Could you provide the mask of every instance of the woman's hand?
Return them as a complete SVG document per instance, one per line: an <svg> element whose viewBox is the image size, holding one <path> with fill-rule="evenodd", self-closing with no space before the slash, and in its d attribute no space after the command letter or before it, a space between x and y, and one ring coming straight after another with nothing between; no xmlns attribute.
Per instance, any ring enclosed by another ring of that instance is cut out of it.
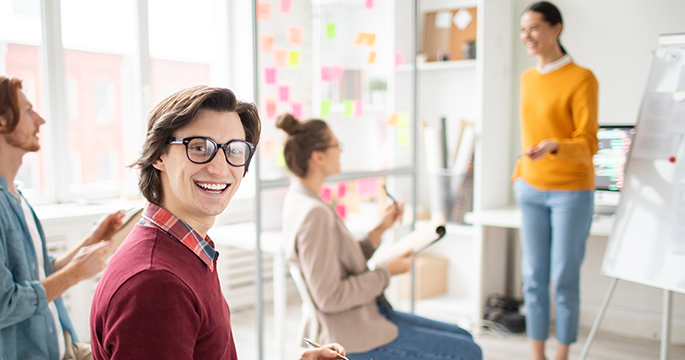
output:
<svg viewBox="0 0 685 360"><path fill-rule="evenodd" d="M103 240L109 239L116 229L117 230L121 225L124 217L126 213L123 209L114 213L108 215L98 224L92 228L88 236L83 245L87 246L95 244Z"/></svg>
<svg viewBox="0 0 685 360"><path fill-rule="evenodd" d="M541 158L549 153L555 153L558 149L558 143L553 140L543 140L536 145L530 147L526 149L525 154L527 156L533 161L535 161Z"/></svg>
<svg viewBox="0 0 685 360"><path fill-rule="evenodd" d="M404 204L402 202L398 202L390 205L386 208L380 222L369 234L372 242L376 248L380 245L381 239L382 234L387 230L392 227L394 223L402 218L403 214L403 208Z"/></svg>
<svg viewBox="0 0 685 360"><path fill-rule="evenodd" d="M346 353L344 348L340 345L336 343L324 345L322 348L312 349L306 350L301 356L300 360L311 360L334 359L339 358L338 354L339 355L345 355Z"/></svg>
<svg viewBox="0 0 685 360"><path fill-rule="evenodd" d="M387 267L391 275L396 275L408 272L411 268L412 264L415 259L415 255L411 255L412 251L410 250L396 258L386 263L386 268Z"/></svg>

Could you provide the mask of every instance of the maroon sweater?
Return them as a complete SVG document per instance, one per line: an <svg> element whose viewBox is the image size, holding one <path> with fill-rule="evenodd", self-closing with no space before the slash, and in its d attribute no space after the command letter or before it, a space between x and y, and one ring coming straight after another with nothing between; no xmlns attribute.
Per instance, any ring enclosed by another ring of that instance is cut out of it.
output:
<svg viewBox="0 0 685 360"><path fill-rule="evenodd" d="M189 248L159 228L152 226L136 225L131 233L111 259L98 285L92 305L90 322L92 351L94 359L225 359L236 360L237 356L230 324L230 312L220 287L217 271L212 272Z"/></svg>

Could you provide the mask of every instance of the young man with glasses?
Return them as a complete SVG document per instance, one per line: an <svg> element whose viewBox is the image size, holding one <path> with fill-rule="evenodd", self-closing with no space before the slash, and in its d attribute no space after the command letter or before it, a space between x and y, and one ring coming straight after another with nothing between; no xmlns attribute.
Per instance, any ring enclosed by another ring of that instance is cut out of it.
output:
<svg viewBox="0 0 685 360"><path fill-rule="evenodd" d="M88 234L80 244L55 260L48 252L42 227L33 210L14 183L24 154L40 150L39 129L45 122L36 112L23 92L21 80L0 76L0 359L90 359L90 347L79 342L60 295L77 283L93 276L105 267L106 254L111 244L106 239L120 226L123 212L111 214Z"/></svg>
<svg viewBox="0 0 685 360"><path fill-rule="evenodd" d="M148 119L148 131L141 157L133 164L140 169L139 188L147 200L142 219L136 226L111 260L98 285L91 313L91 341L95 359L238 359L230 324L230 311L222 293L216 267L218 254L206 232L213 226L216 216L223 212L238 188L247 170L260 134L260 122L255 104L238 101L231 90L198 86L177 92L164 100L153 109ZM307 359L335 356L329 348L305 353ZM330 347L344 352L343 348Z"/></svg>

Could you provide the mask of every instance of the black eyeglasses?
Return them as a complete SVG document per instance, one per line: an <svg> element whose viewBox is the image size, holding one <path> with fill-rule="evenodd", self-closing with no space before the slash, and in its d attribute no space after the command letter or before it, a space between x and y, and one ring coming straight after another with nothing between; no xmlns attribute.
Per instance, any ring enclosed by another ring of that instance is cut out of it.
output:
<svg viewBox="0 0 685 360"><path fill-rule="evenodd" d="M341 150L342 152L343 148L343 143L339 142L337 142L337 143L321 147L317 148L316 151L324 151L330 148L337 148Z"/></svg>
<svg viewBox="0 0 685 360"><path fill-rule="evenodd" d="M232 140L224 144L218 144L212 139L205 137L194 137L182 138L170 137L168 144L172 145L177 144L185 145L187 158L190 161L197 164L204 164L213 160L219 148L223 149L228 163L233 166L238 167L246 165L250 161L255 149L255 145L243 140Z"/></svg>

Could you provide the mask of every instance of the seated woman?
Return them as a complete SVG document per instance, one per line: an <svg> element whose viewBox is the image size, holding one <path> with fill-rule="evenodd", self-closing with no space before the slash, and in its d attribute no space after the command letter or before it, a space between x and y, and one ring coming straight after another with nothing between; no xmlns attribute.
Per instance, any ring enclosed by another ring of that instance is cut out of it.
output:
<svg viewBox="0 0 685 360"><path fill-rule="evenodd" d="M284 150L285 161L290 171L296 176L287 192L283 209L283 230L286 236L286 256L290 265L298 267L302 273L315 306L320 328L319 339L324 342L336 342L345 344L348 359L367 359L371 358L400 360L423 358L460 359L482 359L481 348L474 343L470 334L458 326L425 319L414 315L394 311L383 295L391 276L409 271L414 258L403 255L371 271L367 266L367 262L381 242L381 234L402 216L401 207L392 205L387 208L379 224L360 240L355 239L331 206L320 199L318 194L327 177L340 171L339 159L341 150L338 140L324 121L314 119L302 123L289 114L283 114L277 120L276 126L289 134Z"/></svg>

